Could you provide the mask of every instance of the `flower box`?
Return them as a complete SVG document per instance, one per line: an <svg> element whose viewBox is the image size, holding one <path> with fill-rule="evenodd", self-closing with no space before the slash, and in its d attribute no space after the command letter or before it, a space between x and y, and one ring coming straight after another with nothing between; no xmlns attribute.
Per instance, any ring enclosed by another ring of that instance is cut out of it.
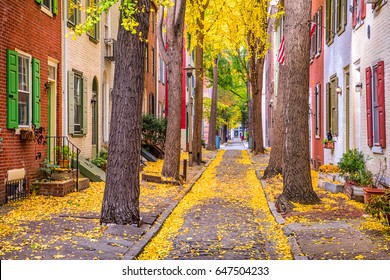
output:
<svg viewBox="0 0 390 280"><path fill-rule="evenodd" d="M324 144L324 148L327 149L334 149L334 142L325 142Z"/></svg>
<svg viewBox="0 0 390 280"><path fill-rule="evenodd" d="M34 139L34 130L30 128L24 128L20 130L20 139L23 140L30 141Z"/></svg>

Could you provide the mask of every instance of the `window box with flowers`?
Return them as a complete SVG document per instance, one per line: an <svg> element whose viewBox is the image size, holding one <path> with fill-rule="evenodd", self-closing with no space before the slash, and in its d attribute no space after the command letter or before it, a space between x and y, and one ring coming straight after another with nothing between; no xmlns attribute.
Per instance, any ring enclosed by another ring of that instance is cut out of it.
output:
<svg viewBox="0 0 390 280"><path fill-rule="evenodd" d="M35 136L34 131L32 128L23 128L21 129L20 130L20 138L21 140L30 141L34 140Z"/></svg>
<svg viewBox="0 0 390 280"><path fill-rule="evenodd" d="M327 138L323 139L322 143L324 144L324 148L327 149L334 149L334 143L335 141L333 139L329 140L330 139Z"/></svg>

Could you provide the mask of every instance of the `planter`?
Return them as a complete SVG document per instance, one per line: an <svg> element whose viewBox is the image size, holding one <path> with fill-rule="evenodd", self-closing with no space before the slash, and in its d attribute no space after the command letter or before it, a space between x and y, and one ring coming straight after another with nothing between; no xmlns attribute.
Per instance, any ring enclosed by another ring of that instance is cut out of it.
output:
<svg viewBox="0 0 390 280"><path fill-rule="evenodd" d="M72 170L68 169L57 169L53 171L51 175L51 180L56 181L62 181L66 180L73 179L73 174Z"/></svg>
<svg viewBox="0 0 390 280"><path fill-rule="evenodd" d="M63 160L58 160L58 165L62 168L69 168L70 166L70 161L67 159Z"/></svg>
<svg viewBox="0 0 390 280"><path fill-rule="evenodd" d="M327 149L334 149L334 142L328 142L324 143L324 148Z"/></svg>
<svg viewBox="0 0 390 280"><path fill-rule="evenodd" d="M75 191L75 181L72 179L68 179L70 180L62 181L38 182L38 186L39 188L38 192L40 195L49 196L57 196L62 197L70 193Z"/></svg>
<svg viewBox="0 0 390 280"><path fill-rule="evenodd" d="M344 185L336 184L332 182L325 182L325 184L324 189L332 193L342 193L344 190Z"/></svg>
<svg viewBox="0 0 390 280"><path fill-rule="evenodd" d="M360 186L355 183L350 181L346 181L346 182L344 185L344 191L343 191L349 198L357 201L362 202L364 201L364 194L363 187L366 187L364 186Z"/></svg>
<svg viewBox="0 0 390 280"><path fill-rule="evenodd" d="M363 188L364 194L364 203L367 204L372 196L376 196L383 195L385 193L385 189L373 188L369 187L365 187Z"/></svg>
<svg viewBox="0 0 390 280"><path fill-rule="evenodd" d="M32 141L34 138L34 131L32 129L26 128L28 129L21 129L20 132L20 138L21 140Z"/></svg>

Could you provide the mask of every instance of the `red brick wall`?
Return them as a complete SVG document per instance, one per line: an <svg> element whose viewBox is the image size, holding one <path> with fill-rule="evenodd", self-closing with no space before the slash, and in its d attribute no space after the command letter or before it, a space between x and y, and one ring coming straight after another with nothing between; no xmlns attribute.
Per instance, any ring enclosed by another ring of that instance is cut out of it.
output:
<svg viewBox="0 0 390 280"><path fill-rule="evenodd" d="M62 39L61 30L61 1L58 1L58 15L51 17L41 11L41 7L33 0L17 0L13 1L7 1L0 5L0 129L1 127L0 138L4 139L0 146L0 204L5 201L5 186L4 181L8 170L18 168L25 168L27 172L28 184L30 184L40 175L39 164L47 157L47 146L38 145L33 141L21 141L19 135L15 135L15 130L7 129L6 120L7 116L6 99L6 49L18 50L29 54L33 57L39 59L41 63L41 124L47 131L48 123L48 96L44 85L48 80L48 59L49 57L59 60L57 76L57 108L59 108L57 114L57 135L61 135L62 127L62 117L60 108L62 108L62 55L61 43ZM36 158L37 152L42 154L41 158Z"/></svg>

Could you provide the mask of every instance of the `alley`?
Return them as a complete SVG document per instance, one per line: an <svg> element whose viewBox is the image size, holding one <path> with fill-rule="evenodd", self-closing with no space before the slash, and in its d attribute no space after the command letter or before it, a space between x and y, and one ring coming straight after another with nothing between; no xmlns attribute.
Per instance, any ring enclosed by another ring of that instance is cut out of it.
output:
<svg viewBox="0 0 390 280"><path fill-rule="evenodd" d="M283 235L276 225L271 217L259 182L256 177L254 167L251 163L247 152L242 142L233 142L228 145L229 149L220 152L197 183L171 214L158 234L148 245L138 259L241 259L262 259L289 258L289 251L278 250L275 244L271 244L270 240L278 240L280 247L284 239ZM278 238L270 236L278 234L282 237Z"/></svg>

